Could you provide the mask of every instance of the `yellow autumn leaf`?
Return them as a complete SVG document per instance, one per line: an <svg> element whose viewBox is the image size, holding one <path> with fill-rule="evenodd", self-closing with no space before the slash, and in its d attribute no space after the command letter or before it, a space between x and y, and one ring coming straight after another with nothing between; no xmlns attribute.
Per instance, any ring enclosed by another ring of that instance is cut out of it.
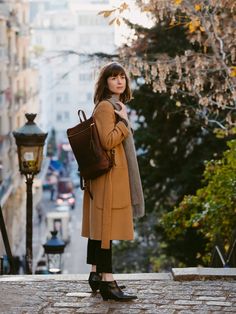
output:
<svg viewBox="0 0 236 314"><path fill-rule="evenodd" d="M101 11L97 14L99 15L103 15L105 17L109 17L111 14L112 12L113 14L114 10L104 10L106 11Z"/></svg>
<svg viewBox="0 0 236 314"><path fill-rule="evenodd" d="M169 25L172 26L174 26L176 22L175 19L172 18Z"/></svg>
<svg viewBox="0 0 236 314"><path fill-rule="evenodd" d="M228 252L230 246L229 243L226 243L224 246L225 251Z"/></svg>
<svg viewBox="0 0 236 314"><path fill-rule="evenodd" d="M230 77L236 77L236 66L232 66L234 67L231 67Z"/></svg>
<svg viewBox="0 0 236 314"><path fill-rule="evenodd" d="M112 11L108 11L104 12L104 17L109 17L111 15Z"/></svg>
<svg viewBox="0 0 236 314"><path fill-rule="evenodd" d="M176 5L180 5L181 4L183 0L174 0L174 2Z"/></svg>
<svg viewBox="0 0 236 314"><path fill-rule="evenodd" d="M197 221L193 223L192 226L193 228L197 228L199 225L199 221L198 223Z"/></svg>
<svg viewBox="0 0 236 314"><path fill-rule="evenodd" d="M122 3L120 7L121 9L123 11L129 8L129 6L125 1L123 4Z"/></svg>
<svg viewBox="0 0 236 314"><path fill-rule="evenodd" d="M192 33L196 31L199 27L200 25L200 21L196 19L197 20L193 20L188 24L190 33Z"/></svg>
<svg viewBox="0 0 236 314"><path fill-rule="evenodd" d="M195 9L196 11L200 11L201 9L201 4L195 4Z"/></svg>

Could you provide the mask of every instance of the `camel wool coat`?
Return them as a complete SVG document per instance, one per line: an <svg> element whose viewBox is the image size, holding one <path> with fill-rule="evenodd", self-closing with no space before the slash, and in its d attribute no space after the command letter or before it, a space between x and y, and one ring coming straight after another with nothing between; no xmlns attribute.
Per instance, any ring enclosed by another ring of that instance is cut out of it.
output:
<svg viewBox="0 0 236 314"><path fill-rule="evenodd" d="M113 106L110 102L104 100L98 104L94 112L94 117L102 145L109 153L113 148L114 152L115 164L109 172L95 179L88 182L93 197L93 201L89 196L88 191L84 191L83 208L82 231L82 236L95 240L102 240L101 248L105 249L109 249L110 245L110 240L132 240L134 236L133 225L133 219L127 162L122 142L129 134L130 131L122 121L116 122L116 118Z"/></svg>

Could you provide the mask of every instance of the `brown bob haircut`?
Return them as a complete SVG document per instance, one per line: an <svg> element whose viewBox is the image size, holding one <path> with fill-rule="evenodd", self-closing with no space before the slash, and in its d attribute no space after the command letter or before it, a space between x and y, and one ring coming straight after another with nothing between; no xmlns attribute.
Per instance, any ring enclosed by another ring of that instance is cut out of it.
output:
<svg viewBox="0 0 236 314"><path fill-rule="evenodd" d="M107 82L107 78L119 75L124 75L126 80L126 88L124 92L120 95L120 101L124 103L130 100L132 96L130 88L129 80L125 70L119 63L115 62L111 62L103 67L100 72L100 74L97 81L95 86L94 101L95 105L96 105L101 101L110 98L112 94L108 88Z"/></svg>

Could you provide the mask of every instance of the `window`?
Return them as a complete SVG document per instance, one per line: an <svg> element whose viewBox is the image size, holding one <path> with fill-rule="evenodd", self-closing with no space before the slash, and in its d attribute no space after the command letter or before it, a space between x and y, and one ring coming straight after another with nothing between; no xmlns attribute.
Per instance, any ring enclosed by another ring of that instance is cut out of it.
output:
<svg viewBox="0 0 236 314"><path fill-rule="evenodd" d="M70 115L69 111L65 111L64 114L64 120L67 121L69 120L70 116Z"/></svg>
<svg viewBox="0 0 236 314"><path fill-rule="evenodd" d="M56 120L59 122L62 121L62 116L60 112L58 112L56 116Z"/></svg>
<svg viewBox="0 0 236 314"><path fill-rule="evenodd" d="M93 80L93 78L92 73L83 73L79 74L79 80L82 81L89 81Z"/></svg>
<svg viewBox="0 0 236 314"><path fill-rule="evenodd" d="M86 99L89 101L93 100L92 99L92 93L90 92L86 94Z"/></svg>
<svg viewBox="0 0 236 314"><path fill-rule="evenodd" d="M67 103L69 102L69 94L67 93L57 93L56 98L56 102L60 104Z"/></svg>
<svg viewBox="0 0 236 314"><path fill-rule="evenodd" d="M70 117L70 112L68 111L59 111L61 112L57 112L56 119L58 122L62 122L69 121Z"/></svg>
<svg viewBox="0 0 236 314"><path fill-rule="evenodd" d="M90 15L78 15L78 25L81 26L88 26L95 25L99 26L100 25L107 25L108 23L102 16Z"/></svg>

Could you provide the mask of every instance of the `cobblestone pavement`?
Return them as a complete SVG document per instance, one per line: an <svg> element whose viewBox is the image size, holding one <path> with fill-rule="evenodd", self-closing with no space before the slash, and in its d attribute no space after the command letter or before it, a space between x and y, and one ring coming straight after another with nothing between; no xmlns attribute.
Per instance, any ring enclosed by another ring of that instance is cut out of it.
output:
<svg viewBox="0 0 236 314"><path fill-rule="evenodd" d="M61 314L74 313L99 313L104 314L153 313L172 314L179 313L183 314L196 313L236 313L236 281L232 279L216 280L174 281L170 274L149 274L146 276L136 274L136 277L117 275L118 283L127 285L127 291L137 294L139 299L129 302L103 301L99 293L92 294L86 280L87 275L74 275L48 276L43 275L33 276L0 276L0 314L32 314L36 313L45 314L52 314L57 313Z"/></svg>

